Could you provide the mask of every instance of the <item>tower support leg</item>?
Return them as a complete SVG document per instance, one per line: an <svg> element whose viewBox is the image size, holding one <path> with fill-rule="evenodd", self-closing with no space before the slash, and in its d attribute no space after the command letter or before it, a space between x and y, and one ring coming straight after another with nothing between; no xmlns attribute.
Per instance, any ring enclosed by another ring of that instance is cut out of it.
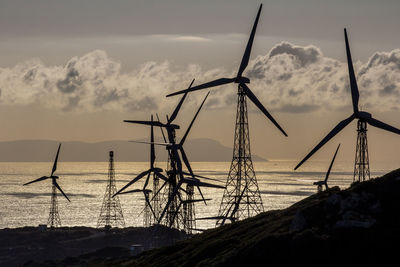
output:
<svg viewBox="0 0 400 267"><path fill-rule="evenodd" d="M227 221L235 221L254 216L264 211L263 204L251 157L248 118L246 97L240 85L238 86L238 97L236 119L233 154L233 158L227 179L226 186L221 202L218 215L222 219L218 219L216 223L217 226L222 225Z"/></svg>
<svg viewBox="0 0 400 267"><path fill-rule="evenodd" d="M353 182L361 182L370 179L369 158L368 152L367 133L367 123L362 120L358 120L357 129L358 134L357 135L357 139L354 170Z"/></svg>

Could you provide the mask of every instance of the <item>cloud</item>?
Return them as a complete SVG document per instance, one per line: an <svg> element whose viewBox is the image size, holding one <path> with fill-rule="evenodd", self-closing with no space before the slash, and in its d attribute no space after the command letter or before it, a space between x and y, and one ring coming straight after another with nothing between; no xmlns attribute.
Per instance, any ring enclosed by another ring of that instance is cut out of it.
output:
<svg viewBox="0 0 400 267"><path fill-rule="evenodd" d="M70 112L78 111L93 112L101 110L158 112L165 113L171 112L171 102L178 98L164 98L168 93L186 88L192 79L196 78L195 85L222 77L233 77L237 71L218 68L203 70L200 65L192 64L183 69L175 69L169 61L159 62L147 62L128 72L121 71L121 63L111 58L103 50L95 50L79 57L74 57L61 66L47 66L38 59L32 59L18 64L11 68L0 68L0 100L3 105L24 105L39 104L55 110ZM285 42L277 44L265 55L260 55L250 62L245 74L252 80L249 86L262 103L271 111L295 113L301 113L346 108L351 106L351 101L346 63L325 56L317 46L300 46ZM356 62L355 66L360 92L360 105L383 111L397 109L400 98L400 48L389 52L375 52L366 63ZM213 88L205 108L219 109L230 108L237 103L236 85L226 85L221 88ZM198 105L206 93L192 93L186 101L192 105ZM178 36L175 38L196 39L196 36ZM249 105L250 110L255 110L254 105Z"/></svg>
<svg viewBox="0 0 400 267"><path fill-rule="evenodd" d="M197 36L179 36L172 39L178 41L197 42L206 42L211 41L211 39L203 37Z"/></svg>

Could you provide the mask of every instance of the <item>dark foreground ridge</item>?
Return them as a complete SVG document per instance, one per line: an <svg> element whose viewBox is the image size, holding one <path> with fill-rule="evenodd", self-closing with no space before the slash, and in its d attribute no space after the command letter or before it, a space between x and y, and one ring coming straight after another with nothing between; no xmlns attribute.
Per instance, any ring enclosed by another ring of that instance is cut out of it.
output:
<svg viewBox="0 0 400 267"><path fill-rule="evenodd" d="M397 262L400 239L400 168L382 177L355 184L347 190L341 190L337 187L311 196L283 210L270 211L249 219L211 230L187 240L180 242L173 246L145 252L140 257L103 263L112 265L139 266L271 266L308 266L312 265L327 266L362 266L360 264L382 266L392 260Z"/></svg>
<svg viewBox="0 0 400 267"><path fill-rule="evenodd" d="M4 229L0 230L0 266L19 266L23 265L32 266L55 266L62 259L62 265L71 265L85 261L94 262L97 260L102 261L106 259L116 259L120 257L128 257L137 251L130 251L131 245L143 245L141 249L146 250L154 247L171 245L178 240L187 238L186 234L177 230L162 226L146 228L140 227L135 228L131 227L121 229L115 228L108 231L86 227L63 227L52 230L42 230L37 227L27 227L12 229Z"/></svg>
<svg viewBox="0 0 400 267"><path fill-rule="evenodd" d="M208 231L170 246L147 251L138 256L132 257L120 253L118 258L111 255L118 248L106 249L90 254L55 262L47 262L48 265L121 266L264 266L285 266L289 265L298 266L346 266L351 265L356 266L369 265L383 266L392 260L397 263L398 246L400 239L400 168L382 177L359 183L353 184L349 189L340 190L337 186L328 190L308 197L286 209L266 212L255 217Z"/></svg>

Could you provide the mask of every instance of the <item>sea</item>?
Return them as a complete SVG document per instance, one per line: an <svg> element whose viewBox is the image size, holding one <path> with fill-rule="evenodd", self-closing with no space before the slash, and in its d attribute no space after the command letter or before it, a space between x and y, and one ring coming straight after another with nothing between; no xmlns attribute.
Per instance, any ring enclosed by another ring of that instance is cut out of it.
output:
<svg viewBox="0 0 400 267"><path fill-rule="evenodd" d="M30 226L36 226L47 223L50 206L51 190L51 181L47 180L23 186L27 182L51 173L53 162L0 162L0 229ZM62 195L58 195L59 210L62 226L79 226L96 227L107 184L108 174L108 162L59 162L56 174L60 177L57 181L72 202L68 202ZM324 179L330 161L311 161L304 165L297 171L292 170L298 162L293 160L270 160L265 162L254 162L254 167L265 211L286 208L298 201L317 192L313 182ZM144 199L141 193L119 195L126 227L132 226L136 227L143 226L143 215ZM194 173L219 180L217 181L206 181L221 185L225 184L231 162L191 162ZM195 214L197 218L213 216L217 216L224 189L202 188L204 197L209 200L206 205L202 202L196 202L195 207ZM121 188L130 181L139 173L149 168L148 162L115 162L115 174L117 190ZM349 187L353 181L353 161L336 161L333 167L328 182L329 186L338 186L342 189ZM371 162L371 178L380 176L390 171L400 167L399 162ZM215 221L199 220L196 224L196 228L201 229L215 228ZM129 187L133 189L142 188L143 183L139 182ZM166 162L160 162L155 165L161 168L166 168Z"/></svg>

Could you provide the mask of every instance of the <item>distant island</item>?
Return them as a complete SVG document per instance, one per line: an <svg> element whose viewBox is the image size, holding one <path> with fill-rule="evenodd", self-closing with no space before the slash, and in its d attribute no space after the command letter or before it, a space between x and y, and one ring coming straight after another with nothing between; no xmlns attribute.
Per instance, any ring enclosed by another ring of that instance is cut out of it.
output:
<svg viewBox="0 0 400 267"><path fill-rule="evenodd" d="M60 156L60 161L73 162L99 162L108 161L108 151L114 150L115 154L115 160L125 162L145 162L149 160L149 145L130 142L122 140L116 140L114 141L107 141L91 143L74 141L62 142L62 146ZM54 160L54 156L56 152L58 141L48 140L18 140L12 141L0 142L0 162L50 162ZM186 141L185 149L190 161L195 162L228 162L232 160L232 148L224 146L217 141L210 139L192 139ZM164 146L156 146L156 161L167 161L167 154ZM253 161L265 161L267 160L254 154L252 157ZM136 141L149 141L144 139Z"/></svg>

